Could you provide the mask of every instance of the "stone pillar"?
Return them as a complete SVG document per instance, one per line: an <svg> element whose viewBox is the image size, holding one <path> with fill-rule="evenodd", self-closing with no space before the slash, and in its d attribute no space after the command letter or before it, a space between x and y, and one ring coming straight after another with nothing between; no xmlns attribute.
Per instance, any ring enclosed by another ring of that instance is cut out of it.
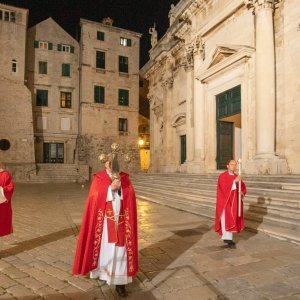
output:
<svg viewBox="0 0 300 300"><path fill-rule="evenodd" d="M172 132L174 130L171 123L172 109L173 80L174 81L172 76L168 77L163 83L164 93L165 97L164 98L164 105L163 118L164 122L163 126L164 126L163 130L164 136L163 140L164 154L163 163L165 172L176 172L176 160L174 157L174 142Z"/></svg>
<svg viewBox="0 0 300 300"><path fill-rule="evenodd" d="M273 16L273 4L269 1L261 1L261 4L257 5L255 10L256 14L256 154L258 158L273 158L275 153L275 58L274 39Z"/></svg>
<svg viewBox="0 0 300 300"><path fill-rule="evenodd" d="M275 137L276 107L276 102L275 91L276 87L275 74L275 53L274 36L273 15L275 2L279 0L248 0L247 4L248 8L252 8L256 18L255 30L256 34L256 68L255 75L256 79L255 83L256 97L256 153L252 167L249 168L250 172L255 173L274 174L287 172L287 165L285 160L278 158L275 154Z"/></svg>
<svg viewBox="0 0 300 300"><path fill-rule="evenodd" d="M205 110L204 93L204 86L200 80L196 79L197 74L201 67L202 55L201 48L198 47L194 54L194 98L193 96L194 109L193 114L194 112L194 173L205 173L204 163L205 155L204 138L205 130L204 132L205 120L205 115L204 108Z"/></svg>
<svg viewBox="0 0 300 300"><path fill-rule="evenodd" d="M186 156L187 172L192 172L191 167L193 163L194 157L194 122L193 103L194 81L194 67L193 50L193 46L189 46L187 50L186 57L186 64L185 68L187 81L186 79L186 143L187 151Z"/></svg>

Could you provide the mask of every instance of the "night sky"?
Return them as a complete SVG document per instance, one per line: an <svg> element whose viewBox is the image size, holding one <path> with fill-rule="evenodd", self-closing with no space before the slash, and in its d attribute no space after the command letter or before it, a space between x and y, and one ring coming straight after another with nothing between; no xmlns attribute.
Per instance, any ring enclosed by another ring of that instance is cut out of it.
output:
<svg viewBox="0 0 300 300"><path fill-rule="evenodd" d="M168 14L171 4L177 4L180 0L88 0L0 0L1 3L12 5L29 9L29 27L34 25L49 17L51 17L63 28L76 39L79 40L79 19L82 18L94 21L101 22L102 18L107 17L111 17L114 21L113 26L119 27L144 34L141 39L140 66L142 66L147 62L149 57L148 52L151 47L150 40L150 36L148 32L149 28L153 26L154 21L158 32L158 39L164 34L168 27Z"/></svg>

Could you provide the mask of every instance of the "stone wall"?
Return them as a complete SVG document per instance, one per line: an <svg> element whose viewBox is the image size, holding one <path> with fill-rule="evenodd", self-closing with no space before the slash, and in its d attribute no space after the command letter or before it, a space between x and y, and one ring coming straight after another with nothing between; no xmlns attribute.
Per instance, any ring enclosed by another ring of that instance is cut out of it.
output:
<svg viewBox="0 0 300 300"><path fill-rule="evenodd" d="M91 177L95 172L97 172L105 168L98 158L100 154L104 153L107 154L112 152L110 147L112 143L116 142L116 138L110 137L104 137L93 135L81 135L78 139L77 143L78 155L79 164L84 164L89 165L90 169L89 172ZM140 170L139 165L139 150L137 145L136 140L129 140L126 138L119 138L118 142L120 146L120 150L118 154L118 159L120 170L129 173L135 173ZM129 155L131 159L129 163L124 162L125 155Z"/></svg>

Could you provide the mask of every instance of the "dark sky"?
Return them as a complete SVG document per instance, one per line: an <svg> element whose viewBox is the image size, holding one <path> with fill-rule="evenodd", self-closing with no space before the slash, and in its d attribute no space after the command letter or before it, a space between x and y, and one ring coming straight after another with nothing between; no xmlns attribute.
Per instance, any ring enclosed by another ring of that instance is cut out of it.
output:
<svg viewBox="0 0 300 300"><path fill-rule="evenodd" d="M142 66L149 60L148 52L150 48L150 36L148 32L149 27L153 27L155 21L159 39L164 34L168 27L168 14L171 4L177 4L179 0L89 0L0 0L0 2L29 9L29 27L34 25L51 16L54 20L70 34L74 37L78 39L79 27L79 19L83 18L94 21L100 22L103 17L111 17L114 21L114 26L138 32L143 34L141 41L141 60L140 65Z"/></svg>

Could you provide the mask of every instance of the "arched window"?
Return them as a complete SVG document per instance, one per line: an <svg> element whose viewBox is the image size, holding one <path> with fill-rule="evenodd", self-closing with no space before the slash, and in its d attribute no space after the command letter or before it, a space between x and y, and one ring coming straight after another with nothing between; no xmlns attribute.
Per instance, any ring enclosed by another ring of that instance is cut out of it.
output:
<svg viewBox="0 0 300 300"><path fill-rule="evenodd" d="M12 61L12 72L15 72L13 73L17 72L17 62L14 58Z"/></svg>

